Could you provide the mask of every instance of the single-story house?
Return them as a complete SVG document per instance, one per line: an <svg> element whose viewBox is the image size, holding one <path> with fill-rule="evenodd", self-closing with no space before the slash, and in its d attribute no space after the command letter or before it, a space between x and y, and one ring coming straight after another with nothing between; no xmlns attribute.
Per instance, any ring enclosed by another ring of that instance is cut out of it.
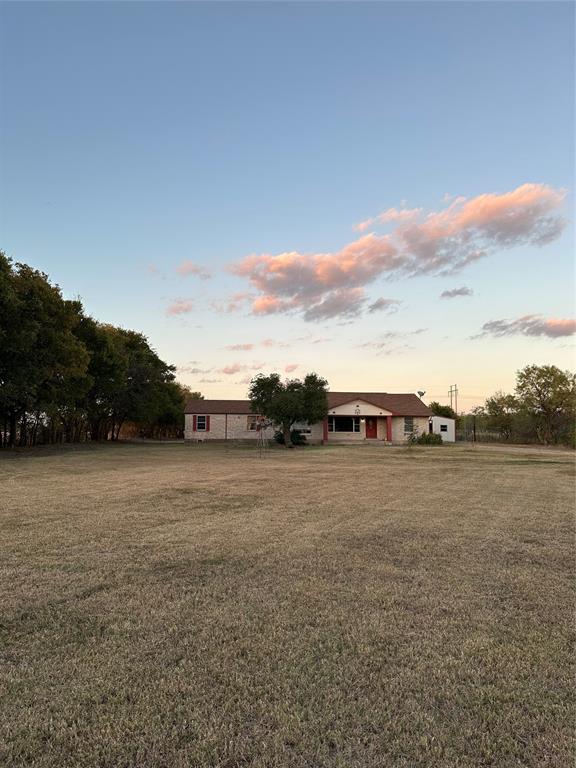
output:
<svg viewBox="0 0 576 768"><path fill-rule="evenodd" d="M436 416L432 416L430 420L430 431L435 434L440 434L442 438L443 442L456 442L455 427L455 419L446 417Z"/></svg>
<svg viewBox="0 0 576 768"><path fill-rule="evenodd" d="M328 415L323 421L316 424L299 424L293 425L305 434L309 442L340 443L349 442L382 441L388 443L403 443L414 433L420 434L429 432L429 422L432 412L415 394L328 392ZM251 412L249 400L207 400L196 399L188 401L185 410L185 441L222 440L255 440L259 434L260 417ZM266 437L273 437L273 427L267 427L265 433Z"/></svg>

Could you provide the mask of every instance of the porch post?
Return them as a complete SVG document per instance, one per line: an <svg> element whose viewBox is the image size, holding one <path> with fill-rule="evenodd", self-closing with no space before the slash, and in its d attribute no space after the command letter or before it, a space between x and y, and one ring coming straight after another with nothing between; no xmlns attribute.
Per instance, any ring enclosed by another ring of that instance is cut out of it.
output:
<svg viewBox="0 0 576 768"><path fill-rule="evenodd" d="M392 417L393 416L390 415L386 416L386 441L388 442L392 442Z"/></svg>

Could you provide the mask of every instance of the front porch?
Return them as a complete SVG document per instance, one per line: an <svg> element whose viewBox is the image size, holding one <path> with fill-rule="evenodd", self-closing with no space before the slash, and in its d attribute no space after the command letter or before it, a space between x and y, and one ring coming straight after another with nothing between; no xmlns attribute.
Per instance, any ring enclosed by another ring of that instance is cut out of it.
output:
<svg viewBox="0 0 576 768"><path fill-rule="evenodd" d="M323 442L328 443L350 443L378 441L392 443L392 415L364 415L330 414L323 422Z"/></svg>

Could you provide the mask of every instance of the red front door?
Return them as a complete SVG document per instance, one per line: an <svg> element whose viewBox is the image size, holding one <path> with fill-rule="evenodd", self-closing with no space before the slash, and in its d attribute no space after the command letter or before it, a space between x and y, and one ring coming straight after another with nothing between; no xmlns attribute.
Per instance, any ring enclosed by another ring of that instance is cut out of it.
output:
<svg viewBox="0 0 576 768"><path fill-rule="evenodd" d="M377 421L376 417L366 417L366 439L373 439L377 438Z"/></svg>

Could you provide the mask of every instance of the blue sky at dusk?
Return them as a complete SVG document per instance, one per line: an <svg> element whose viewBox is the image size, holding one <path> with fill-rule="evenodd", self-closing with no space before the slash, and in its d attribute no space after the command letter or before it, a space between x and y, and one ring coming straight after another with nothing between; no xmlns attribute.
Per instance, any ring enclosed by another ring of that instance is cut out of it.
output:
<svg viewBox="0 0 576 768"><path fill-rule="evenodd" d="M249 3L45 3L3 3L0 7L2 61L1 246L11 257L47 272L68 297L81 296L87 311L99 320L142 331L163 358L179 367L178 378L210 397L244 397L248 378L274 369L296 377L313 369L328 378L332 390L427 392L426 398L446 402L448 386L458 383L462 409L476 405L497 389L512 390L517 369L532 363L574 367L574 4L561 2Z"/></svg>

